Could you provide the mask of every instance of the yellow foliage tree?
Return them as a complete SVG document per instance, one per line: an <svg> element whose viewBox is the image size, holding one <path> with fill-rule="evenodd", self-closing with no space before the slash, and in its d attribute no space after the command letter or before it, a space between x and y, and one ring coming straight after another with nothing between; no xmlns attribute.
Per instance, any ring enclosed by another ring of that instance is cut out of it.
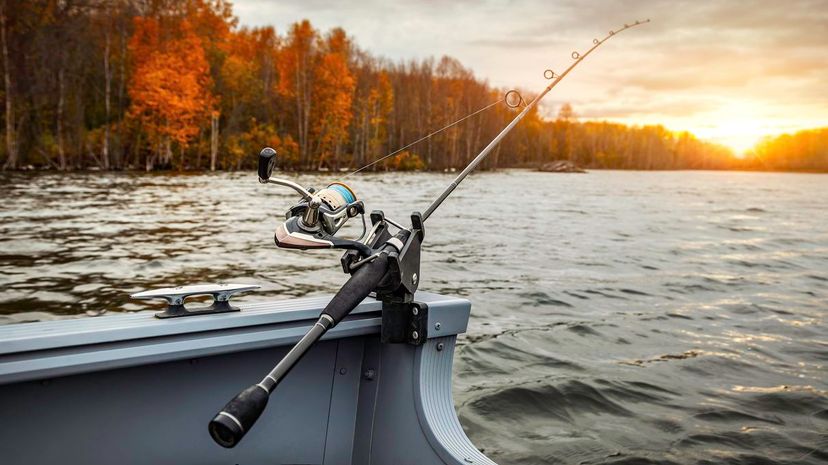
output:
<svg viewBox="0 0 828 465"><path fill-rule="evenodd" d="M348 67L347 61L348 45L345 33L342 29L334 29L328 37L326 51L321 57L315 74L314 99L322 110L317 112L313 128L313 134L318 142L319 162L319 168L327 164L334 169L338 169L342 147L349 137L348 129L353 116L352 103L356 83Z"/></svg>

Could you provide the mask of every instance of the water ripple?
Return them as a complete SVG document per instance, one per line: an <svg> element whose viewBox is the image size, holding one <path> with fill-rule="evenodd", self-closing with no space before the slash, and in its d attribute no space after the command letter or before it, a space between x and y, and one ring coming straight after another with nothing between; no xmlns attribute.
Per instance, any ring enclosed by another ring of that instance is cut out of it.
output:
<svg viewBox="0 0 828 465"><path fill-rule="evenodd" d="M825 175L691 172L596 172L577 177L520 171L473 174L428 222L423 257L422 289L469 297L474 307L468 335L461 337L456 354L454 394L462 424L475 443L500 463L523 464L815 464L828 462L828 328L828 183ZM343 282L336 254L325 251L301 253L278 250L272 244L273 230L293 195L258 184L253 173L176 175L1 173L0 216L0 323L94 316L148 308L145 303L129 301L128 294L145 288L203 282L232 281L261 283L262 291L238 297L240 301L330 293ZM451 179L452 175L387 173L358 176L351 183L370 209L382 209L396 219L423 208ZM317 185L330 180L330 176L298 175L301 185Z"/></svg>

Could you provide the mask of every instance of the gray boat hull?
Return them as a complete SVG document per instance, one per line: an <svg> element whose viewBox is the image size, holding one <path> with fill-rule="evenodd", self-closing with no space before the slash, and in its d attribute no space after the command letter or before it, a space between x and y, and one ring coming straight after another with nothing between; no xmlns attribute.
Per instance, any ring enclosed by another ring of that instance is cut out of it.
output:
<svg viewBox="0 0 828 465"><path fill-rule="evenodd" d="M470 443L457 420L451 395L451 368L456 335L465 331L470 307L469 301L420 292L416 298L429 304L429 334L423 346L380 343L381 304L369 298L307 354L274 393L261 419L235 449L223 449L211 441L206 424L225 402L272 367L314 322L328 298L303 299L247 305L238 313L157 320L149 312L84 319L47 322L0 327L0 458L7 464L328 464L494 464Z"/></svg>

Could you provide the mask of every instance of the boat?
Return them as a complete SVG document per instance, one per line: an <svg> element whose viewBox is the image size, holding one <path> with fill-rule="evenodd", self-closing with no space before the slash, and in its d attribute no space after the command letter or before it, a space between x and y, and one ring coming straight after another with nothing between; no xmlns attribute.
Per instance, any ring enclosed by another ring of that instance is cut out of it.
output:
<svg viewBox="0 0 828 465"><path fill-rule="evenodd" d="M343 249L342 266L352 276L334 296L234 305L231 300L236 293L253 291L260 286L244 283L203 284L150 290L132 294L133 298L163 300L168 306L162 311L0 326L0 410L2 417L0 454L5 463L20 464L342 464L495 464L469 442L456 415L451 393L452 363L457 336L466 330L471 306L469 300L417 291L424 216L415 212L407 229L378 211L370 213L372 228L367 229L364 206L346 184L336 182L321 190L307 189L289 180L272 178L277 152L267 147L259 155L259 182L293 188L301 197L275 231L275 245L287 249ZM363 216L363 234L355 240L336 236L348 218ZM261 381L239 392L215 415L215 408L239 389L242 380L253 379L278 359L279 363ZM195 308L186 300L210 295L213 304Z"/></svg>
<svg viewBox="0 0 828 465"><path fill-rule="evenodd" d="M267 411L238 447L230 449L215 445L206 427L218 407L239 390L241 380L255 378L288 351L315 322L330 296L238 304L239 311L159 319L150 311L97 317L0 326L0 436L0 455L3 464L267 464L494 464L472 445L462 430L454 409L451 392L452 362L457 336L466 330L471 307L469 300L418 291L414 298L420 308L427 308L422 345L381 343L382 303L374 298L366 299L314 346L273 394ZM227 287L206 286L194 293Z"/></svg>

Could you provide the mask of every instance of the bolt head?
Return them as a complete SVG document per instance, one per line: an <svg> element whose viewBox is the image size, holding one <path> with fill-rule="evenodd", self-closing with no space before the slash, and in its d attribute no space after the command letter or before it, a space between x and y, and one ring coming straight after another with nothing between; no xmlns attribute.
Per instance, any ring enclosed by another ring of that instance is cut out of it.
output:
<svg viewBox="0 0 828 465"><path fill-rule="evenodd" d="M417 284L418 278L418 277L417 273L414 273L411 278L412 284Z"/></svg>
<svg viewBox="0 0 828 465"><path fill-rule="evenodd" d="M419 339L419 333L417 331L413 331L411 335L412 337L412 339L417 340Z"/></svg>
<svg viewBox="0 0 828 465"><path fill-rule="evenodd" d="M436 322L434 326L436 330L440 330L441 328L441 324L440 322Z"/></svg>
<svg viewBox="0 0 828 465"><path fill-rule="evenodd" d="M412 314L415 316L417 316L419 312L419 311L418 307L414 306L412 308Z"/></svg>
<svg viewBox="0 0 828 465"><path fill-rule="evenodd" d="M438 343L436 346L437 351L442 351L444 348L444 344L442 343Z"/></svg>

